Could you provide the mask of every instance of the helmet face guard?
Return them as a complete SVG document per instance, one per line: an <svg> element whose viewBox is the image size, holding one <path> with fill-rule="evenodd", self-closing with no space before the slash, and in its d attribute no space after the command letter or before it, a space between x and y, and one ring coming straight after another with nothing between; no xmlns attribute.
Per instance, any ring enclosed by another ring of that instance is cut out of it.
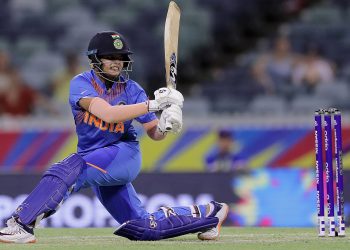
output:
<svg viewBox="0 0 350 250"><path fill-rule="evenodd" d="M133 61L131 60L130 55L133 54L123 36L116 32L112 31L108 31L104 32L98 33L90 40L88 48L87 55L90 60L90 65L95 72L97 73L104 79L111 82L126 82L129 78L129 74L132 70L132 65ZM120 75L113 79L109 76L102 69L102 64L101 58L104 56L110 56L113 55L122 55L123 59L123 67L122 71Z"/></svg>
<svg viewBox="0 0 350 250"><path fill-rule="evenodd" d="M128 81L129 79L129 72L132 72L132 66L133 62L131 59L127 60L123 60L123 67L121 72L117 77L113 78L110 77L107 73L108 72L103 71L102 66L103 64L100 58L95 54L90 57L90 64L91 68L105 80L109 81L110 82L117 82L124 83Z"/></svg>

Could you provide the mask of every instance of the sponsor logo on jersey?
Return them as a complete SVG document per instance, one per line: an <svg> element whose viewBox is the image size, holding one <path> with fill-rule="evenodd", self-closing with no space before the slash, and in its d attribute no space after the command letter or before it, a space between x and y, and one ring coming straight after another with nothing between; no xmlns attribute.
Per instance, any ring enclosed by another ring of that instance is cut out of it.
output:
<svg viewBox="0 0 350 250"><path fill-rule="evenodd" d="M98 118L92 114L87 111L86 110L83 122L91 126L94 126L99 129L103 131L107 131L117 133L124 133L124 124L123 122L113 123L108 123Z"/></svg>

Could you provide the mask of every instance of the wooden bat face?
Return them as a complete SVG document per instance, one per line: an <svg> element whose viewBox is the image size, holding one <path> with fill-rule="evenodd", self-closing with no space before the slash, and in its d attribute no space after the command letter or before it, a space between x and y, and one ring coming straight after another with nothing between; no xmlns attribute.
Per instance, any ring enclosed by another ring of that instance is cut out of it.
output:
<svg viewBox="0 0 350 250"><path fill-rule="evenodd" d="M164 37L165 63L166 73L166 83L168 87L176 88L177 67L178 51L177 53L178 47L178 40L179 32L180 16L181 12L178 6L175 2L171 1L169 5L165 24Z"/></svg>

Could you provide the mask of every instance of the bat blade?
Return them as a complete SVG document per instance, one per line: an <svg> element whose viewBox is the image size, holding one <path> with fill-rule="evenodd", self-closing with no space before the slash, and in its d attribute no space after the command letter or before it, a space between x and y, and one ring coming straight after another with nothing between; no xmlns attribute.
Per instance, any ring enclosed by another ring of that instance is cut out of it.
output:
<svg viewBox="0 0 350 250"><path fill-rule="evenodd" d="M169 4L168 10L165 23L164 36L164 42L165 60L166 82L167 87L176 89L177 66L178 58L178 44L179 30L181 11L177 4L173 0Z"/></svg>

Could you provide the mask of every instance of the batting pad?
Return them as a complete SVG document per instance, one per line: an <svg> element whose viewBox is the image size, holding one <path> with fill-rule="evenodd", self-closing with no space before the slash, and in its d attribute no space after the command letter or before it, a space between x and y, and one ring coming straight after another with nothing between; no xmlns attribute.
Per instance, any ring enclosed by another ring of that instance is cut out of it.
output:
<svg viewBox="0 0 350 250"><path fill-rule="evenodd" d="M41 180L34 190L29 195L25 200L16 210L14 214L15 217L19 217L21 222L26 225L29 225L34 223L38 216L49 214L53 214L58 206L61 202L69 189L75 182L81 171L85 163L82 157L77 154L73 154L61 161L52 165L52 167L45 172Z"/></svg>
<svg viewBox="0 0 350 250"><path fill-rule="evenodd" d="M174 215L160 220L155 220L153 216L148 217L150 218L135 220L131 220L122 224L114 233L115 234L120 236L125 237L131 240L148 241L153 241L175 237L191 233L201 232L207 229L215 227L218 223L218 217L195 218L191 216L179 215Z"/></svg>

